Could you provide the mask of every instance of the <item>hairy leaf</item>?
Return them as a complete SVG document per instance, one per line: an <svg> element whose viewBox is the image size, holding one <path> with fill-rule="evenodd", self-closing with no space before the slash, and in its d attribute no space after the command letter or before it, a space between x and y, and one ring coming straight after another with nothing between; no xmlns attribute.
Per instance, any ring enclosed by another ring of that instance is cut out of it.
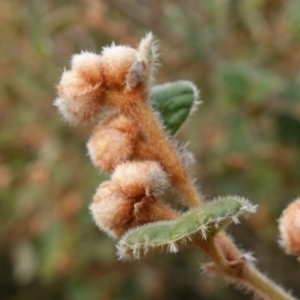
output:
<svg viewBox="0 0 300 300"><path fill-rule="evenodd" d="M198 104L200 103L199 98L199 92L196 86L192 82L184 80L180 80L178 81L154 86L151 90L150 97L153 108L160 113L161 118L166 129L171 135L174 135L182 124L186 119L190 113L194 111Z"/></svg>
<svg viewBox="0 0 300 300"><path fill-rule="evenodd" d="M127 232L120 240L117 246L119 259L125 260L138 259L156 250L165 250L171 252L177 252L179 247L193 242L198 239L206 239L211 237L225 226L231 222L237 223L240 216L248 214L255 211L255 207L247 200L232 196L214 200L188 211L175 221L163 221L144 225L133 229Z"/></svg>

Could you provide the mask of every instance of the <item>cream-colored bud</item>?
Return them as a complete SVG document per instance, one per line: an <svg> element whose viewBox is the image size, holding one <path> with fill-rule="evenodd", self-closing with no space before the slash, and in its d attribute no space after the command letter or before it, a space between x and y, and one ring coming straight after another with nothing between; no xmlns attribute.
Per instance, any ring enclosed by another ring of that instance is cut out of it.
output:
<svg viewBox="0 0 300 300"><path fill-rule="evenodd" d="M54 105L56 105L61 113L67 121L74 124L89 120L95 117L99 112L101 108L105 103L105 93L102 87L103 81L101 66L101 56L91 53L81 53L73 56L72 63L71 62L72 70L63 72L58 88L58 93L59 97L55 100Z"/></svg>
<svg viewBox="0 0 300 300"><path fill-rule="evenodd" d="M119 186L121 191L125 194L130 197L136 198L153 195L156 196L160 195L163 191L168 185L168 181L166 173L162 169L158 162L153 161L133 162L126 162L116 167L115 171L112 176L112 180Z"/></svg>
<svg viewBox="0 0 300 300"><path fill-rule="evenodd" d="M97 190L90 208L93 218L100 229L104 231L109 235L116 238L119 237L131 228L151 222L163 220L172 220L179 216L177 212L162 203L156 197L143 197L137 200L130 197L126 197L119 189L118 185L114 182L108 181L101 184Z"/></svg>
<svg viewBox="0 0 300 300"><path fill-rule="evenodd" d="M101 56L97 54L90 52L89 52L84 51L79 54L77 54L73 55L71 62L71 67L73 71L74 71L82 78L87 82L91 84L95 84L103 82L103 77L102 62L103 60Z"/></svg>
<svg viewBox="0 0 300 300"><path fill-rule="evenodd" d="M101 184L97 190L90 208L94 220L98 227L104 231L108 234L113 237L118 237L123 234L124 230L128 227L127 223L129 222L131 217L133 208L133 204L131 200L125 197L125 195L119 192L117 188L112 182L108 181Z"/></svg>
<svg viewBox="0 0 300 300"><path fill-rule="evenodd" d="M280 242L281 246L284 248L287 253L296 255L300 257L300 197L293 202L283 211L282 215L279 220Z"/></svg>
<svg viewBox="0 0 300 300"><path fill-rule="evenodd" d="M156 66L159 64L158 61L159 54L158 53L158 47L153 35L150 31L141 41L138 47L138 50L140 54L140 59L145 63L148 75L148 78L150 85L153 84L154 80L154 74L156 70Z"/></svg>
<svg viewBox="0 0 300 300"><path fill-rule="evenodd" d="M104 47L102 53L103 66L103 70L107 85L110 87L123 87L125 83L126 76L129 70L132 65L138 58L138 51L130 47L126 46L117 46L113 45L109 47Z"/></svg>
<svg viewBox="0 0 300 300"><path fill-rule="evenodd" d="M138 135L138 131L134 122L134 121L124 115L119 113L114 114L109 116L99 123L99 124L95 129L92 136L87 144L88 152L93 163L97 167L107 171L111 171L119 164L129 159L132 154L135 142Z"/></svg>

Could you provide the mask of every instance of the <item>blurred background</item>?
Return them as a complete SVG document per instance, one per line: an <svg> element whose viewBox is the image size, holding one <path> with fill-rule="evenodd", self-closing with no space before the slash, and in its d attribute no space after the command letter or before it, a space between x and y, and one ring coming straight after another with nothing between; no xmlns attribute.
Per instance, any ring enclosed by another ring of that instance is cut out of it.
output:
<svg viewBox="0 0 300 300"><path fill-rule="evenodd" d="M88 206L96 188L106 176L94 168L88 158L85 144L91 133L91 126L71 127L63 121L52 104L56 94L55 86L58 82L64 68L68 67L71 55L82 50L101 51L102 46L115 42L135 46L146 32L152 31L159 41L162 65L158 72L158 83L180 79L191 79L200 88L203 102L196 114L183 125L176 137L183 142L189 141L189 150L195 154L196 162L193 173L207 198L227 194L238 194L246 197L259 206L257 214L241 224L228 229L242 248L252 251L257 259L259 268L300 297L300 266L294 257L286 256L278 245L277 219L287 204L300 194L300 2L296 0L222 0L198 1L62 0L1 0L0 9L0 257L0 299L14 300L33 299L102 300L225 299L252 299L252 295L245 295L219 280L201 274L200 263L207 259L196 249L188 249L177 255L157 255L153 259L129 264L116 261L115 242L97 229L90 216Z"/></svg>

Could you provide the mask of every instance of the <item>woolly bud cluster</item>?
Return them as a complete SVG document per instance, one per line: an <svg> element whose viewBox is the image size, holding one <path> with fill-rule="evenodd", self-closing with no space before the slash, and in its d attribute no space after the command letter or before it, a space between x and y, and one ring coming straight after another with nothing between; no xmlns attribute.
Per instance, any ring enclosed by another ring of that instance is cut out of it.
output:
<svg viewBox="0 0 300 300"><path fill-rule="evenodd" d="M99 228L103 230L113 237L119 237L129 229L143 224L160 220L171 220L177 217L178 213L162 203L157 198L168 184L166 173L160 167L158 163L151 161L144 162L125 163L118 166L112 175L111 180L101 184L97 190L90 208L94 219Z"/></svg>
<svg viewBox="0 0 300 300"><path fill-rule="evenodd" d="M119 46L113 45L109 47L104 47L101 54L97 54L89 52L84 52L74 55L71 61L71 70L63 72L58 88L58 97L54 103L64 118L71 123L75 124L90 120L96 117L100 111L104 106L113 107L126 106L126 101L120 101L124 93L130 91L140 85L144 88L147 87L152 75L151 74L154 70L156 54L152 35L148 34L141 42L138 49L136 49L126 46Z"/></svg>
<svg viewBox="0 0 300 300"><path fill-rule="evenodd" d="M72 57L70 70L63 73L58 88L58 97L54 103L65 119L71 123L75 124L93 119L101 112L102 108L106 107L106 113L102 114L100 122L95 128L87 144L89 156L96 167L113 173L110 180L101 184L96 192L90 207L94 220L99 227L113 237L119 237L130 228L147 223L162 220L170 220L177 217L178 213L162 203L159 199L163 191L168 185L167 176L157 161L157 154L137 122L138 118L130 112L138 100L147 106L148 90L153 80L157 56L155 44L152 35L148 34L141 42L136 50L127 46L116 46L104 47L100 55L85 51Z"/></svg>
<svg viewBox="0 0 300 300"><path fill-rule="evenodd" d="M102 66L103 61L102 57L93 53L83 52L80 54L74 55L71 62L71 70L63 72L58 88L59 97L55 100L55 104L65 119L71 123L77 123L85 121L95 117L99 112L104 103L105 98L104 81Z"/></svg>
<svg viewBox="0 0 300 300"><path fill-rule="evenodd" d="M293 202L283 211L282 215L279 220L280 242L281 245L285 250L288 254L296 255L300 258L300 198L298 198Z"/></svg>

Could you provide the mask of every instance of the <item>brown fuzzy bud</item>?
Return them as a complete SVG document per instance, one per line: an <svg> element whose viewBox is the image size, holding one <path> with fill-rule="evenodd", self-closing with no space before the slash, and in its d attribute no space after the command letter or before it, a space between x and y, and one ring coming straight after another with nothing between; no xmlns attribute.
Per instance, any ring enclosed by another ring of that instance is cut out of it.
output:
<svg viewBox="0 0 300 300"><path fill-rule="evenodd" d="M71 63L71 69L87 82L91 84L95 84L101 82L103 82L103 70L102 66L103 60L100 55L93 53L84 51L79 54L77 54L73 55Z"/></svg>
<svg viewBox="0 0 300 300"><path fill-rule="evenodd" d="M101 86L103 82L102 69L101 62L102 64L102 58L98 55L92 53L85 52L73 56L71 66L71 71L65 71L62 76L58 88L58 92L59 96L54 103L58 108L60 112L67 121L75 124L92 119L97 115L104 104L104 91Z"/></svg>
<svg viewBox="0 0 300 300"><path fill-rule="evenodd" d="M107 85L110 87L124 87L126 76L129 70L132 65L138 58L138 51L130 47L126 46L117 46L113 45L109 47L104 47L102 52L103 66L103 70Z"/></svg>
<svg viewBox="0 0 300 300"><path fill-rule="evenodd" d="M113 44L109 47L104 47L100 55L89 52L84 52L74 55L71 61L71 70L63 73L58 87L58 97L54 103L65 119L71 123L75 124L93 119L99 112L103 106L119 108L120 109L128 109L136 99L131 96L136 92L140 93L144 96L139 95L139 99L144 97L150 81L152 81L154 68L157 56L155 44L152 35L148 34L141 42L137 49L122 45L118 46Z"/></svg>
<svg viewBox="0 0 300 300"><path fill-rule="evenodd" d="M120 236L128 225L129 219L132 214L132 201L123 194L119 192L117 188L112 182L108 181L101 184L98 189L93 199L93 203L89 206L96 224L100 227L99 228L106 232L111 236L116 237Z"/></svg>
<svg viewBox="0 0 300 300"><path fill-rule="evenodd" d="M162 169L158 163L154 161L145 161L141 162L127 162L117 166L112 176L112 180L118 185L123 193L129 197L135 198L139 198L145 196L159 196L168 185L168 179L166 173Z"/></svg>
<svg viewBox="0 0 300 300"><path fill-rule="evenodd" d="M138 135L138 131L135 124L131 119L120 113L115 113L103 119L95 129L90 139L87 144L88 152L93 163L97 167L107 171L111 171L119 164L127 160L131 156L136 139Z"/></svg>
<svg viewBox="0 0 300 300"><path fill-rule="evenodd" d="M145 63L147 69L148 79L150 85L153 84L154 80L154 74L156 70L156 66L158 65L158 49L157 44L151 32L149 32L141 41L138 47L138 52L139 50L141 60Z"/></svg>
<svg viewBox="0 0 300 300"><path fill-rule="evenodd" d="M283 211L282 215L279 220L280 242L281 245L285 250L288 254L292 254L300 256L300 197L293 202Z"/></svg>
<svg viewBox="0 0 300 300"><path fill-rule="evenodd" d="M111 236L116 238L119 237L129 229L147 223L162 220L171 220L176 218L179 214L153 197L143 197L137 201L132 198L125 196L120 190L116 183L108 181L101 184L96 193L93 199L93 203L89 206L94 219L99 228L101 229Z"/></svg>

